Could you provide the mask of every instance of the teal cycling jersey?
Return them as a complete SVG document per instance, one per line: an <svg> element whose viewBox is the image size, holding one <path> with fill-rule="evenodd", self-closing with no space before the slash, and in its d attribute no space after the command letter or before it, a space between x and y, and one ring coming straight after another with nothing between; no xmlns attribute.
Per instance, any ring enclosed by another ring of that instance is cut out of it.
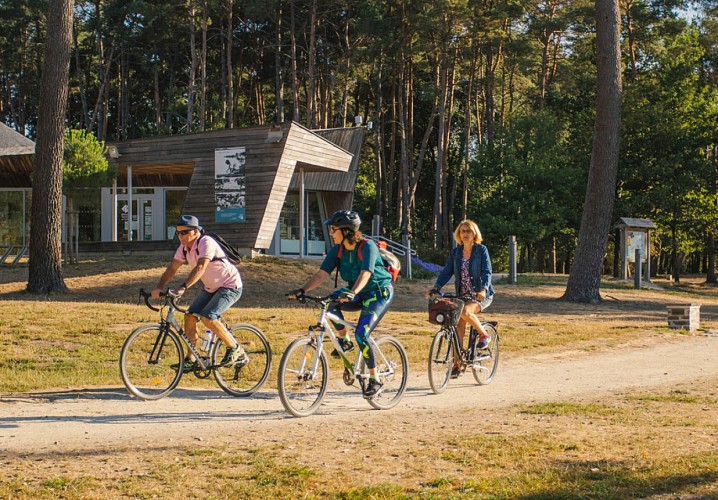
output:
<svg viewBox="0 0 718 500"><path fill-rule="evenodd" d="M365 270L372 272L372 276L367 284L360 293L374 293L385 289L392 281L391 274L387 271L375 242L368 239L365 244L361 245L361 259L358 255L359 244L352 250L343 247L341 258L338 263L339 275L347 282L349 287L353 287L361 272ZM341 245L334 245L329 251L320 268L331 275L337 265L337 256Z"/></svg>

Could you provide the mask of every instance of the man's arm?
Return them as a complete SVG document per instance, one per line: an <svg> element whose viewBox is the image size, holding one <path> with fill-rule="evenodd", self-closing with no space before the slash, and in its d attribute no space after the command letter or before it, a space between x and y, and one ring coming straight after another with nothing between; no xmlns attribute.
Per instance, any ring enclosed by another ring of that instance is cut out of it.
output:
<svg viewBox="0 0 718 500"><path fill-rule="evenodd" d="M154 299L159 298L159 294L167 285L175 275L184 262L177 260L173 259L161 276L156 287L152 290L151 294Z"/></svg>
<svg viewBox="0 0 718 500"><path fill-rule="evenodd" d="M180 288L181 292L188 288L192 286L200 280L207 268L210 262L211 262L209 258L200 258L198 261L197 266L192 270L187 278Z"/></svg>

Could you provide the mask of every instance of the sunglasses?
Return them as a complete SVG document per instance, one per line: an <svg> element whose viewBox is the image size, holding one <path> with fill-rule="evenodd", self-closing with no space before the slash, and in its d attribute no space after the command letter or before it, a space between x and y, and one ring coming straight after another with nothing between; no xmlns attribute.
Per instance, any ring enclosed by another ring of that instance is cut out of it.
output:
<svg viewBox="0 0 718 500"><path fill-rule="evenodd" d="M188 229L184 230L181 230L177 231L177 234L183 236L188 234L196 230L194 229Z"/></svg>

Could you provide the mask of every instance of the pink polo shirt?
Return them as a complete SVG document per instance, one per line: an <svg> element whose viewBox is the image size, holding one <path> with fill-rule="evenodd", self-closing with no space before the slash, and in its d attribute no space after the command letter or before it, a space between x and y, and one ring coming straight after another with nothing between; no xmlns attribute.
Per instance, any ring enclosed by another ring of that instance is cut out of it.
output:
<svg viewBox="0 0 718 500"><path fill-rule="evenodd" d="M208 258L210 262L201 278L204 287L207 292L213 293L220 288L225 288L236 289L242 287L242 282L240 274L236 266L227 259L218 259L227 256L217 242L212 238L208 236L199 237L195 240L191 249L185 250L184 245L180 244L173 259L187 263L194 268L197 264L200 258Z"/></svg>

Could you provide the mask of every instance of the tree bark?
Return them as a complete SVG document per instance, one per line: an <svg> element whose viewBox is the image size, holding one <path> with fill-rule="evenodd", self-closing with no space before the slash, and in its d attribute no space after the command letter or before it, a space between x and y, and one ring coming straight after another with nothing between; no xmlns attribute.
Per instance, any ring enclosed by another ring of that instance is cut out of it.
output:
<svg viewBox="0 0 718 500"><path fill-rule="evenodd" d="M571 269L563 300L578 302L597 303L601 301L600 286L603 259L606 248L615 196L619 149L620 127L620 110L622 86L621 78L620 23L618 0L596 0L596 31L597 91L596 117L588 182L574 263Z"/></svg>
<svg viewBox="0 0 718 500"><path fill-rule="evenodd" d="M35 164L31 212L30 257L27 291L36 294L65 293L67 289L62 275L61 252L62 170L65 118L69 91L68 84L74 0L53 0L49 2L47 34L42 73Z"/></svg>
<svg viewBox="0 0 718 500"><path fill-rule="evenodd" d="M186 132L189 133L193 131L194 109L194 102L196 90L195 79L197 68L199 63L197 58L196 43L195 9L194 0L188 0L189 18L190 48L190 63L188 79L188 87L186 125Z"/></svg>

